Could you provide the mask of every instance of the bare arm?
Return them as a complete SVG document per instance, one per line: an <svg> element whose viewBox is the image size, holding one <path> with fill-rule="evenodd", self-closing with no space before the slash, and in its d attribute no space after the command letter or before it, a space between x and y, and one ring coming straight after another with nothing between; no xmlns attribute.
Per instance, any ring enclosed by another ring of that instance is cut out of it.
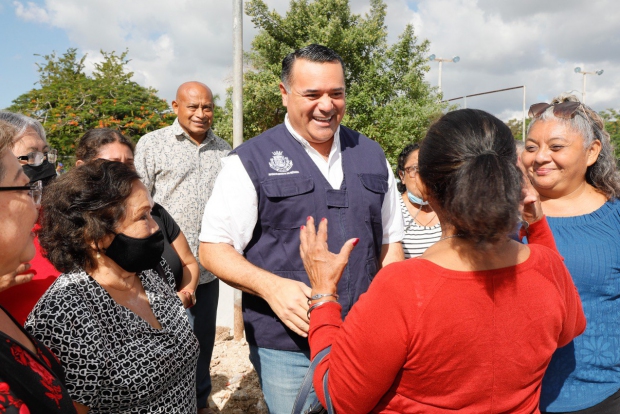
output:
<svg viewBox="0 0 620 414"><path fill-rule="evenodd" d="M239 253L231 245L224 243L209 243L201 242L199 250L200 263L227 284L243 291L260 297L267 301L271 308L282 322L291 330L301 336L306 337L309 327L309 321L307 317L308 306L307 301L311 294L310 287L301 282L280 277L252 264Z"/></svg>
<svg viewBox="0 0 620 414"><path fill-rule="evenodd" d="M404 260L404 254L401 242L394 242L396 243L383 244L381 250L381 257L380 259L381 267L384 267L391 263Z"/></svg>
<svg viewBox="0 0 620 414"><path fill-rule="evenodd" d="M183 233L184 232L180 232L176 239L171 244L173 248L180 258L183 268L183 275L179 291L186 290L193 294L198 286L200 273L198 263L193 254ZM187 308L193 305L185 294L177 293L185 308Z"/></svg>

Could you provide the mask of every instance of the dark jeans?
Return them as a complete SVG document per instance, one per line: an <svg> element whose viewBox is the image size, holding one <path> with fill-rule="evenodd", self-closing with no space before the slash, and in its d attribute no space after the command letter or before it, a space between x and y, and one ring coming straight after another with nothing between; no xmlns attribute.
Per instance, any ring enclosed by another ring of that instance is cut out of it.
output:
<svg viewBox="0 0 620 414"><path fill-rule="evenodd" d="M587 408L582 410L576 411L557 413L553 413L549 412L548 414L618 414L620 413L620 390L619 390L600 403L592 407ZM546 414L548 413L543 412L540 414Z"/></svg>
<svg viewBox="0 0 620 414"><path fill-rule="evenodd" d="M196 305L186 310L188 318L200 345L200 351L198 359L196 376L197 398L197 409L208 407L207 400L212 389L210 373L210 364L214 346L216 327L216 320L219 295L219 278L213 281L208 283L198 285L196 292Z"/></svg>

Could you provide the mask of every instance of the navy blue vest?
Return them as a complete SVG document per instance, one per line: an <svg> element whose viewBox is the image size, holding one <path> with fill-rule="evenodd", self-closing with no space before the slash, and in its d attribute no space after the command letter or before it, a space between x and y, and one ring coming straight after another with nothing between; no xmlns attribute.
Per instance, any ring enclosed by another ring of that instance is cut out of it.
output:
<svg viewBox="0 0 620 414"><path fill-rule="evenodd" d="M333 189L299 142L290 134L285 125L281 124L246 142L231 152L238 155L254 185L258 196L258 221L251 240L244 252L248 261L279 276L310 284L299 253L299 229L306 221L307 216L313 216L317 222L324 217L328 219L328 243L330 252L338 252L346 240L356 237L361 239L353 252L338 286L339 301L342 305L344 318L362 293L367 290L378 269L383 233L381 207L388 188L388 172L384 153L378 144L359 133L340 126L340 140L344 179L339 189ZM309 349L307 340L289 330L276 316L264 299L244 292L242 302L247 340L250 344L273 349L297 351Z"/></svg>

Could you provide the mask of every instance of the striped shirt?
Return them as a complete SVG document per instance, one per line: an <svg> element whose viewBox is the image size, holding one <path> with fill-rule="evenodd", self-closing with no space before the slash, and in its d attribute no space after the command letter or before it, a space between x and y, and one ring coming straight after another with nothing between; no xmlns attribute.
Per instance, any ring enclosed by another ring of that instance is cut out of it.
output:
<svg viewBox="0 0 620 414"><path fill-rule="evenodd" d="M404 236L402 243L405 258L417 257L423 254L425 250L438 241L441 237L442 231L440 223L437 224L431 227L420 226L410 214L401 196L399 199L403 218L404 230Z"/></svg>

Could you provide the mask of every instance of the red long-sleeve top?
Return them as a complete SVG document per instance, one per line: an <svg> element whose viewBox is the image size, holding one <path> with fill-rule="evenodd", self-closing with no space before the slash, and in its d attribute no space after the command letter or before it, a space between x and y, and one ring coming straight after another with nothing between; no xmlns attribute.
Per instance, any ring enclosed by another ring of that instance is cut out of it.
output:
<svg viewBox="0 0 620 414"><path fill-rule="evenodd" d="M586 324L579 297L569 274L557 252L540 245L530 244L530 257L521 264L501 269L474 272L449 270L423 259L412 259L387 266L375 278L366 294L362 295L343 323L340 316L340 305L334 302L320 306L312 312L309 337L312 356L331 344L331 352L315 370L314 387L323 404L322 377L329 368L329 391L337 413L452 413L456 411L467 413L529 413L538 412L541 379L555 349L565 345L584 331ZM537 241L555 245L548 226L544 222L530 229L530 243Z"/></svg>
<svg viewBox="0 0 620 414"><path fill-rule="evenodd" d="M36 273L30 282L14 286L4 291L0 292L0 304L23 326L28 316L38 301L60 274L48 260L43 256L43 252L37 236L34 240L36 251L34 258L30 261L31 267L28 271ZM37 223L35 231L40 227Z"/></svg>

